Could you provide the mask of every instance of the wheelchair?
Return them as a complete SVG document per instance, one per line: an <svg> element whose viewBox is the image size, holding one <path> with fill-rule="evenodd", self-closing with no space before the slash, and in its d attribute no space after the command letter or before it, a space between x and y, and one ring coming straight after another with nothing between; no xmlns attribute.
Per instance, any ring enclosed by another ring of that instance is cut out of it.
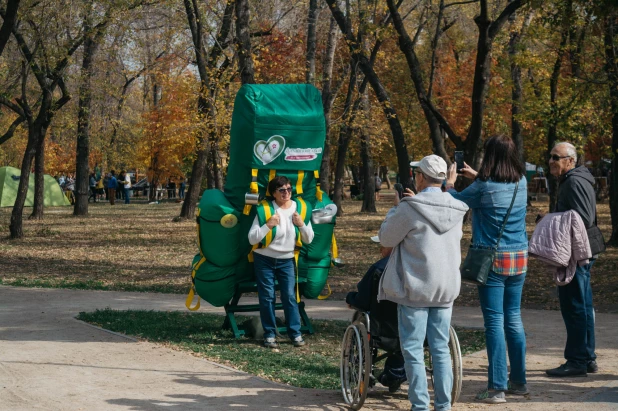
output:
<svg viewBox="0 0 618 411"><path fill-rule="evenodd" d="M397 317L397 305L389 301L377 302L377 292L381 272L376 272L373 277L371 305L369 311L356 310L353 316L352 324L347 327L342 342L340 370L341 387L345 403L353 410L360 410L367 396L369 389L373 387L377 381L375 365L391 354L400 350L399 345ZM458 400L461 393L463 376L462 356L456 331L450 326L450 338L449 343L453 372L453 386L451 394L452 405ZM425 340L425 360L426 368L433 386L433 372L431 356L427 342Z"/></svg>

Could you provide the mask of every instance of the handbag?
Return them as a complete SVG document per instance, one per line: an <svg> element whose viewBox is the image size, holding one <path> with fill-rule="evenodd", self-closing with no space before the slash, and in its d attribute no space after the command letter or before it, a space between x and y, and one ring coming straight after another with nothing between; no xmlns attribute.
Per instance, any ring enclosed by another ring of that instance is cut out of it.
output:
<svg viewBox="0 0 618 411"><path fill-rule="evenodd" d="M490 249L470 248L466 257L461 267L460 272L462 281L478 285L484 285L486 284L489 272L492 268L496 252L501 238L509 217L512 210L518 189L519 182L517 182L515 188L512 200L503 223L495 246Z"/></svg>
<svg viewBox="0 0 618 411"><path fill-rule="evenodd" d="M605 251L606 247L605 241L601 231L597 225L597 221L596 210L595 211L595 218L594 225L591 227L586 229L593 257Z"/></svg>

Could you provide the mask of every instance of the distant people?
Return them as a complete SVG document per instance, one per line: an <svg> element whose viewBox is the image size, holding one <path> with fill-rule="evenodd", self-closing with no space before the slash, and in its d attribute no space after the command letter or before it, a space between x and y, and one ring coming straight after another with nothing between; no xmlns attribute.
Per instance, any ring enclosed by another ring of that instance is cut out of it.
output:
<svg viewBox="0 0 618 411"><path fill-rule="evenodd" d="M105 191L104 182L102 176L99 176L96 183L96 189L98 200L101 201L103 200L105 195Z"/></svg>
<svg viewBox="0 0 618 411"><path fill-rule="evenodd" d="M380 193L381 189L382 181L377 172L374 174L375 188L375 200L378 201L380 200Z"/></svg>
<svg viewBox="0 0 618 411"><path fill-rule="evenodd" d="M115 205L116 195L116 191L118 187L118 185L114 170L111 170L108 180L108 197L110 204L111 205Z"/></svg>
<svg viewBox="0 0 618 411"><path fill-rule="evenodd" d="M185 194L186 184L184 178L181 178L180 182L179 191L179 198L182 200L186 199L185 198Z"/></svg>
<svg viewBox="0 0 618 411"><path fill-rule="evenodd" d="M88 203L89 202L91 197L95 203L97 202L97 198L96 187L97 181L96 183L95 173L91 173L89 177L89 181L90 195L88 199Z"/></svg>
<svg viewBox="0 0 618 411"><path fill-rule="evenodd" d="M172 178L168 179L167 189L168 191L168 198L171 199L175 198L176 196L176 185Z"/></svg>
<svg viewBox="0 0 618 411"><path fill-rule="evenodd" d="M66 178L63 172L58 179L58 184L64 189L66 181Z"/></svg>
<svg viewBox="0 0 618 411"><path fill-rule="evenodd" d="M454 164L448 171L447 188L453 197L466 203L472 209L472 248L487 248L497 247L494 262L485 285L477 287L484 320L487 353L489 362L487 388L476 394L476 400L491 404L506 403L505 393L513 395L528 395L525 358L526 354L526 338L520 311L522 291L526 276L528 260L528 239L526 231L527 184L524 165L520 159L513 141L508 136L498 135L485 140L484 156L478 173L465 163L459 173L475 182L459 193L453 188L458 175ZM498 237L515 194L515 200L498 245ZM507 367L507 345L510 368L510 374Z"/></svg>
<svg viewBox="0 0 618 411"><path fill-rule="evenodd" d="M379 232L381 246L394 248L380 282L378 301L387 300L398 304L399 337L409 386L408 397L412 405L412 410L428 410L430 405L424 354L424 343L426 338L432 358L435 399L433 409L438 410L449 410L451 406L451 395L453 384L453 369L449 347L452 306L460 291L461 243L463 219L468 207L464 202L454 199L450 194L442 192L441 185L447 174L447 163L440 156L430 155L422 159L417 170L417 195L407 188L402 200L395 196L395 206L388 212Z"/></svg>
<svg viewBox="0 0 618 411"><path fill-rule="evenodd" d="M566 327L567 335L566 346L564 352L565 363L556 368L547 370L546 374L553 377L582 376L598 372L595 349L595 318L590 280L590 272L597 256L593 255L588 264L576 267L575 275L571 282L566 285L558 287L558 292L561 312ZM571 144L566 142L556 143L551 151L549 161L551 175L559 179L556 208L555 212L561 212L573 210L579 214L587 229L593 227L596 223L596 198L594 188L594 178L585 166L576 167L577 159L577 153L575 147Z"/></svg>
<svg viewBox="0 0 618 411"><path fill-rule="evenodd" d="M130 196L131 182L130 175L123 170L121 173L124 177L123 182L122 180L123 187L124 203L126 204L130 204Z"/></svg>
<svg viewBox="0 0 618 411"><path fill-rule="evenodd" d="M124 178L124 173L125 172L121 171L117 178L117 182L116 197L119 200L124 199L124 190L121 189L123 184Z"/></svg>

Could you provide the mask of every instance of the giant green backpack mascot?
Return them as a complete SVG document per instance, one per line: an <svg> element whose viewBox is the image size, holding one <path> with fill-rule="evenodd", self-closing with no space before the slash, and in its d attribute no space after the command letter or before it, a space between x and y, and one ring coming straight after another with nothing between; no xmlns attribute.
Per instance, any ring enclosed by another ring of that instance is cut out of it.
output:
<svg viewBox="0 0 618 411"><path fill-rule="evenodd" d="M197 230L200 253L195 256L192 266L193 285L187 300L187 307L192 310L199 309L199 299L195 307L190 307L195 293L214 306L223 306L231 300L239 283L254 280L252 247L248 240L248 232L256 214L261 221L267 221L271 212L267 184L276 175L287 176L293 188L292 198L297 202L297 209L306 222L311 220L315 236L310 245L297 244L297 283L301 284L296 291L308 298L318 298L326 283L332 257L337 259L337 250L334 233L336 207L320 188L318 180L325 135L325 123L320 93L314 86L303 84L283 85L242 85L236 97L232 120L229 162L224 192L213 189L203 192L197 213ZM267 245L269 241L268 235L263 241Z"/></svg>

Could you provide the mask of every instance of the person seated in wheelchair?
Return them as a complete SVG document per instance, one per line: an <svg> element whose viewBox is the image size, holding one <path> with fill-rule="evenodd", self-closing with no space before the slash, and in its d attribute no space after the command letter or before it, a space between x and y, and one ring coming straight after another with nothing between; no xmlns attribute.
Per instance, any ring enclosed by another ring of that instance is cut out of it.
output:
<svg viewBox="0 0 618 411"><path fill-rule="evenodd" d="M396 311L396 304L386 301L378 304L377 297L379 280L387 264L392 248L380 246L381 259L372 265L357 285L358 292L349 292L346 297L346 302L350 308L365 312L370 312L371 329L372 339L377 345L388 353L383 371L376 379L392 393L397 391L402 383L406 381L406 377L403 357L399 346ZM373 236L370 240L379 244L379 236Z"/></svg>

